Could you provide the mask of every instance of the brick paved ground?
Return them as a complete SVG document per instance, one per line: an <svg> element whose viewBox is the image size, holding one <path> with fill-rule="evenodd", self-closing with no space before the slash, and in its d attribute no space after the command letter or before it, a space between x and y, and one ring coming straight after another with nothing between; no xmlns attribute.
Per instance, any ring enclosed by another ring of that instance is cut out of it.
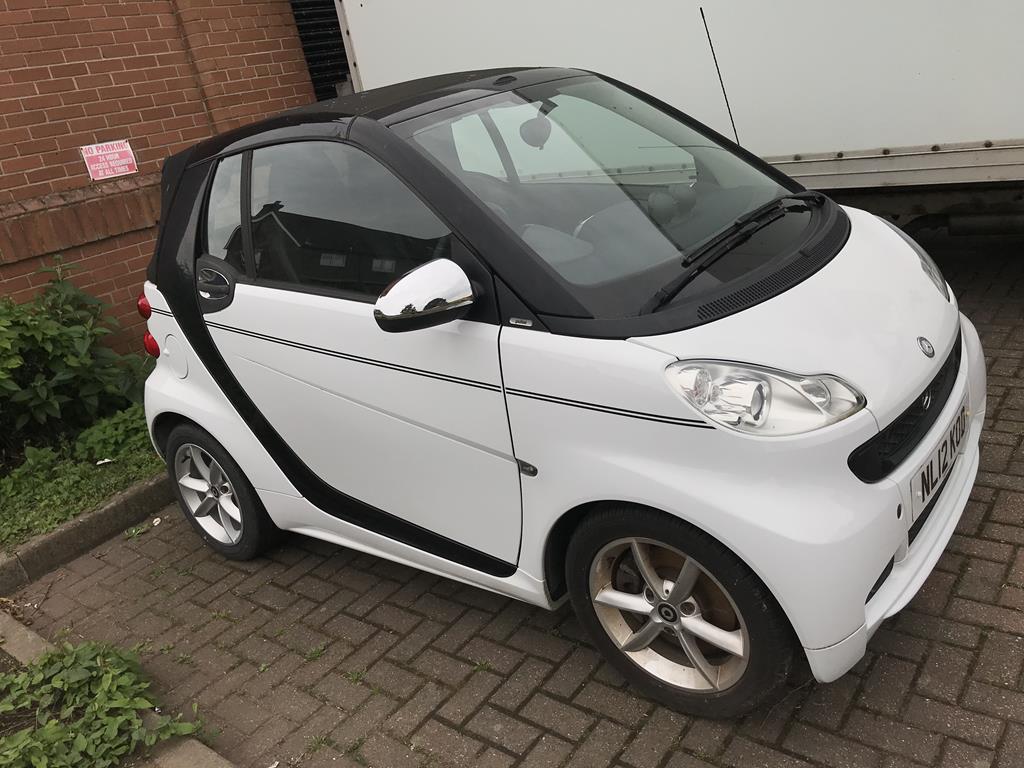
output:
<svg viewBox="0 0 1024 768"><path fill-rule="evenodd" d="M230 564L202 548L176 510L166 509L159 527L138 537L110 542L25 590L20 599L39 605L34 624L41 632L148 645L143 659L171 706L187 708L194 700L213 733L211 744L240 766L329 765L629 766L639 768L757 767L902 768L919 765L953 768L1016 768L1024 764L1024 364L1024 250L1018 242L982 259L971 253L940 259L966 311L979 326L989 358L990 426L986 429L978 485L947 553L912 605L878 630L867 656L852 673L832 685L797 685L782 702L736 723L690 719L634 696L585 643L569 610L550 613L358 553L296 538L266 560Z"/></svg>

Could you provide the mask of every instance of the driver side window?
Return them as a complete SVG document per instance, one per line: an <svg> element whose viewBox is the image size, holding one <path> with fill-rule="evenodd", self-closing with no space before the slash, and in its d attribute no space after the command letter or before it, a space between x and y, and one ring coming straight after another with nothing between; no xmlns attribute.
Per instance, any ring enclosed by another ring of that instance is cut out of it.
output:
<svg viewBox="0 0 1024 768"><path fill-rule="evenodd" d="M251 222L256 280L340 291L353 300L374 301L388 284L414 267L434 259L450 256L452 235L443 223L393 174L369 155L351 145L319 141L301 141L253 150L251 177Z"/></svg>

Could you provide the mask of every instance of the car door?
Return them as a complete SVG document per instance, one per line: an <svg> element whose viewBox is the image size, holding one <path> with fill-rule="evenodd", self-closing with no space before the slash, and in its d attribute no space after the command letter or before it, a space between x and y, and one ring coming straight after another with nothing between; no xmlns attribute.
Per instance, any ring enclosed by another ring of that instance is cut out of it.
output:
<svg viewBox="0 0 1024 768"><path fill-rule="evenodd" d="M298 460L339 496L337 505L321 493L315 502L326 512L455 560L465 547L511 565L518 559L521 518L519 472L514 460L498 359L498 324L473 315L441 326L402 333L382 332L373 317L374 301L386 286L411 268L438 258L473 259L468 250L415 194L387 168L354 145L331 141L301 141L253 149L249 154L221 159L209 195L206 226L207 253L198 260L197 279L206 325L217 348L240 387Z"/></svg>

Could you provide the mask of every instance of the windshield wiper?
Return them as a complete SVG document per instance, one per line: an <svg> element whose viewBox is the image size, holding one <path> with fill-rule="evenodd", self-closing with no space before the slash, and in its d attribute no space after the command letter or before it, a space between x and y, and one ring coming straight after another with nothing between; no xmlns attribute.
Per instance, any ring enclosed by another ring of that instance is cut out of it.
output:
<svg viewBox="0 0 1024 768"><path fill-rule="evenodd" d="M803 202L808 205L822 205L826 197L819 192L806 190L796 193L784 194L744 214L700 245L683 253L681 262L684 272L656 292L640 309L640 314L650 314L665 305L702 272L724 255L751 237L754 233L783 216L789 209L785 204L791 201Z"/></svg>

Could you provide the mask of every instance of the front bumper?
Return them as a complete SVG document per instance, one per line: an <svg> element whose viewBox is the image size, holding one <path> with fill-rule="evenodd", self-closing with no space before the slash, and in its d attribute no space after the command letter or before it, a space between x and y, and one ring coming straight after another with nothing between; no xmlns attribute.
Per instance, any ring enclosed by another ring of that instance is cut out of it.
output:
<svg viewBox="0 0 1024 768"><path fill-rule="evenodd" d="M851 668L865 653L868 640L883 620L900 611L916 594L931 572L954 532L969 497L979 466L979 442L986 406L985 364L977 334L973 326L966 318L962 318L964 354L956 384L940 416L930 431L896 473L888 478L893 484L905 509L912 509L911 478L942 438L965 396L969 405L970 427L961 452L933 508L912 542L908 543L912 515L905 515L906 534L889 541L890 549L881 553L882 558L892 557L891 569L863 607L863 623L854 631L834 644L805 650L813 674L821 683L835 680Z"/></svg>

